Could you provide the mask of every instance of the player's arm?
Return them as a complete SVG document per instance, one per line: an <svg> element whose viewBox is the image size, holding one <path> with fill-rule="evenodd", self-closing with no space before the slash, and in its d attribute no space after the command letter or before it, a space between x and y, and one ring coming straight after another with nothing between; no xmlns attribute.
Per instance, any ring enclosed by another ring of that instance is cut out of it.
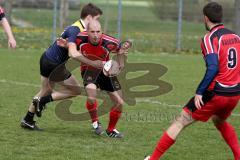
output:
<svg viewBox="0 0 240 160"><path fill-rule="evenodd" d="M126 41L121 42L120 46L119 47L118 54L126 54L124 55L128 54L128 50L132 47L132 42L128 40Z"/></svg>
<svg viewBox="0 0 240 160"><path fill-rule="evenodd" d="M103 66L103 62L99 60L93 61L85 57L77 50L77 46L75 42L76 42L77 36L80 31L78 27L77 27L74 26L70 27L65 31L67 40L68 42L67 44L69 57L74 59L80 62L82 62L86 64L90 65L96 68L102 68Z"/></svg>
<svg viewBox="0 0 240 160"><path fill-rule="evenodd" d="M198 87L196 91L196 94L202 95L206 89L207 89L214 78L218 72L218 55L214 53L206 55L205 59L206 63L206 71L204 77Z"/></svg>
<svg viewBox="0 0 240 160"><path fill-rule="evenodd" d="M203 105L202 96L203 94L207 89L217 74L218 72L218 55L215 53L210 53L212 54L207 54L205 57L206 67L206 71L204 77L200 83L196 91L195 100L195 104L198 109L202 107L200 106Z"/></svg>
<svg viewBox="0 0 240 160"><path fill-rule="evenodd" d="M0 6L0 23L1 23L6 34L8 38L8 47L11 48L16 48L16 41L14 37L10 26L5 16L2 8Z"/></svg>
<svg viewBox="0 0 240 160"><path fill-rule="evenodd" d="M126 55L122 54L117 54L117 59L116 59L119 64L119 68L121 71L124 67L126 59Z"/></svg>
<svg viewBox="0 0 240 160"><path fill-rule="evenodd" d="M57 45L61 47L68 48L68 38L64 39L60 37L61 38L57 38L56 43L57 41Z"/></svg>
<svg viewBox="0 0 240 160"><path fill-rule="evenodd" d="M68 48L69 52L69 57L73 58L79 61L90 65L94 67L99 68L100 65L101 67L101 64L98 64L101 62L93 61L92 61L85 57L80 53L78 52L80 51L75 50L76 46L76 44L74 43L68 43L68 38L64 39L62 38L58 38L57 40L57 44L62 47L67 48Z"/></svg>
<svg viewBox="0 0 240 160"><path fill-rule="evenodd" d="M102 68L103 66L103 62L101 60L97 60L93 61L85 57L78 51L77 51L76 47L77 48L76 44L72 42L68 43L68 45L69 57L74 59L78 61L92 66L96 68Z"/></svg>
<svg viewBox="0 0 240 160"><path fill-rule="evenodd" d="M124 43L123 41L119 47L117 54L117 60L119 64L121 71L124 67L124 64L126 60L126 57L128 53L128 51L131 47L132 46L132 42L128 41L124 41Z"/></svg>

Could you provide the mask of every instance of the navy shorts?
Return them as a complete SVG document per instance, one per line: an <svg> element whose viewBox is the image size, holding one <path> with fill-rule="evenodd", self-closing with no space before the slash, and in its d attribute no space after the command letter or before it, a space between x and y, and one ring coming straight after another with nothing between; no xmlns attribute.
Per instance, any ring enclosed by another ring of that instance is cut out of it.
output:
<svg viewBox="0 0 240 160"><path fill-rule="evenodd" d="M51 81L58 82L63 81L71 77L71 72L66 69L65 63L60 64L52 62L53 61L49 60L45 54L45 53L41 56L40 61L40 74L45 77L50 79Z"/></svg>

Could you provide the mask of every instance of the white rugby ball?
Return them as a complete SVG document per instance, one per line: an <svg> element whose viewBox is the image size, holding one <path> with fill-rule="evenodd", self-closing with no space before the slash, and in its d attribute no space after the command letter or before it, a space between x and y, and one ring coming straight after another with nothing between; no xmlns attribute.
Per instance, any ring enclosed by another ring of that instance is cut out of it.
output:
<svg viewBox="0 0 240 160"><path fill-rule="evenodd" d="M103 71L104 75L110 77L117 76L120 72L120 70L118 62L117 62L114 60L110 60L108 61L104 64Z"/></svg>

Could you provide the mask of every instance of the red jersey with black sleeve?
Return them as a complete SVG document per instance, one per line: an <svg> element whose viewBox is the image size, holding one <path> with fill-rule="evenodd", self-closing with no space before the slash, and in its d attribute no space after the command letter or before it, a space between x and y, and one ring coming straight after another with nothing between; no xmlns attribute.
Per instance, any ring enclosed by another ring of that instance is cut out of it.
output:
<svg viewBox="0 0 240 160"><path fill-rule="evenodd" d="M78 34L76 41L77 46L79 51L86 57L92 60L97 60L108 61L109 59L109 53L111 52L113 53L118 51L119 47L119 40L115 38L105 34L103 34L99 43L95 45L90 42L88 37L87 32L82 32ZM81 71L88 69L94 70L97 69L93 67L86 64L82 63L81 67Z"/></svg>
<svg viewBox="0 0 240 160"><path fill-rule="evenodd" d="M201 44L202 52L205 60L210 54L214 54L217 55L217 63L218 69L216 74L213 79L208 85L208 89L212 90L214 87L216 82L218 82L223 85L226 86L232 86L236 85L240 83L240 37L233 32L225 28L224 25L220 24L211 29L212 30L203 37ZM197 90L201 90L201 85L204 86L204 79L199 86Z"/></svg>
<svg viewBox="0 0 240 160"><path fill-rule="evenodd" d="M2 18L6 17L5 16L4 10L0 5L0 20L1 22Z"/></svg>

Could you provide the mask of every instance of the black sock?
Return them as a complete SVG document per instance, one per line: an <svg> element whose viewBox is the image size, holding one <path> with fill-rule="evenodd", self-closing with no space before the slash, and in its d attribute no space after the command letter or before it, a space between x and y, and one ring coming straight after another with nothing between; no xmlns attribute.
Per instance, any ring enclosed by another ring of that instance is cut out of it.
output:
<svg viewBox="0 0 240 160"><path fill-rule="evenodd" d="M40 102L41 104L45 105L45 104L50 102L53 101L51 94L43 97L41 97Z"/></svg>
<svg viewBox="0 0 240 160"><path fill-rule="evenodd" d="M28 111L25 117L24 118L25 121L29 122L33 122L34 114L34 113Z"/></svg>

